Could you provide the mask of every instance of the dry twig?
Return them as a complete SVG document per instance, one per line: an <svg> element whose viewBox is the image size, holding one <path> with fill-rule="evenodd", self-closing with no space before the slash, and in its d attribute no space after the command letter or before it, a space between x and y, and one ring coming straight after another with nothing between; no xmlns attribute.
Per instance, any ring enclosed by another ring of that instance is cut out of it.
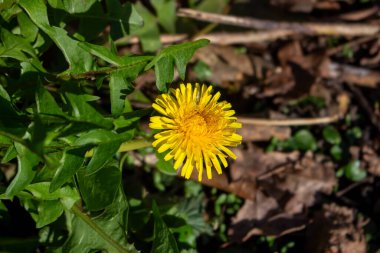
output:
<svg viewBox="0 0 380 253"><path fill-rule="evenodd" d="M191 9L184 8L180 8L177 13L178 16L191 18L204 21L216 23L220 23L237 26L260 30L288 30L304 34L334 35L353 36L369 36L379 32L380 31L380 27L375 25L358 23L354 24L336 23L325 23L309 22L305 23L289 22L280 22L268 20L264 20L245 17L240 17L229 15L225 15L203 12Z"/></svg>

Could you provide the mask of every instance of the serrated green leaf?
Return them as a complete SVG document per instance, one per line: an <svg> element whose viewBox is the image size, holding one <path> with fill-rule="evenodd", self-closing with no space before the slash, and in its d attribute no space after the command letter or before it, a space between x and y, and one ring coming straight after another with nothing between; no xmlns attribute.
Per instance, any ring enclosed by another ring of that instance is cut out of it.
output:
<svg viewBox="0 0 380 253"><path fill-rule="evenodd" d="M20 65L23 63L28 63L32 65L36 69L42 72L46 72L43 67L42 64L37 57L35 50L32 46L26 39L21 36L14 34L5 29L0 29L1 38L2 44L0 47L0 58L10 58L15 59L21 62ZM12 67L12 65L7 65L6 68Z"/></svg>
<svg viewBox="0 0 380 253"><path fill-rule="evenodd" d="M1 35L0 37L4 47L10 50L21 51L27 53L29 57L32 57L36 59L37 57L35 50L32 46L27 40L22 37L18 35L16 35L3 28L0 31L1 31Z"/></svg>
<svg viewBox="0 0 380 253"><path fill-rule="evenodd" d="M129 206L120 186L116 200L109 206L108 206L102 214L94 218L90 217L83 213L75 212L75 215L70 222L71 226L69 237L62 249L62 252L73 253L81 252L86 253L98 250L104 250L110 253L138 253L134 246L128 243L127 239Z"/></svg>
<svg viewBox="0 0 380 253"><path fill-rule="evenodd" d="M36 167L40 160L38 156L33 153L23 145L15 143L15 147L18 153L17 158L18 159L17 174L8 187L5 194L8 198L12 198L16 194L22 190L31 183L36 173Z"/></svg>
<svg viewBox="0 0 380 253"><path fill-rule="evenodd" d="M174 78L174 62L171 58L167 57L160 59L155 66L156 84L157 87L160 91L165 92L169 89L168 88L167 84L172 82Z"/></svg>
<svg viewBox="0 0 380 253"><path fill-rule="evenodd" d="M90 174L86 169L83 169L78 172L78 180L80 191L87 208L92 211L96 211L101 210L112 204L117 194L119 187L121 183L121 174L118 168L114 166L108 166L102 168L95 173Z"/></svg>
<svg viewBox="0 0 380 253"><path fill-rule="evenodd" d="M198 194L194 197L184 199L180 201L169 210L167 214L176 216L186 221L186 226L174 229L176 230L173 231L179 234L179 240L190 245L195 248L196 244L196 238L201 234L207 234L212 235L213 232L211 226L204 220L203 214L205 211L204 198L204 194ZM190 234L189 233L189 228L191 229Z"/></svg>
<svg viewBox="0 0 380 253"><path fill-rule="evenodd" d="M174 253L179 252L178 249L177 244L172 233L171 233L169 229L166 225L161 217L159 210L155 201L153 201L152 206L153 213L154 217L154 239L152 248L152 252L157 253Z"/></svg>
<svg viewBox="0 0 380 253"><path fill-rule="evenodd" d="M60 188L64 184L70 180L75 174L79 170L83 163L85 158L85 154L88 148L84 147L80 147L78 148L67 148L64 152L62 157L60 161L60 164L52 180L49 191L54 192Z"/></svg>
<svg viewBox="0 0 380 253"><path fill-rule="evenodd" d="M110 79L110 84L109 82L110 88L111 110L111 113L115 116L119 116L123 111L125 102L124 102L126 94L132 92L134 88L133 87L130 82L126 79L125 75L126 75L125 71L116 71L112 73L111 72Z"/></svg>
<svg viewBox="0 0 380 253"><path fill-rule="evenodd" d="M160 91L167 91L167 84L173 81L174 73L173 65L175 61L177 69L181 79L183 80L185 79L186 65L191 58L195 51L195 50L208 44L210 42L206 39L202 39L196 41L183 43L181 44L170 46L162 50L145 68L146 70L155 66L156 78L157 79L156 84Z"/></svg>
<svg viewBox="0 0 380 253"><path fill-rule="evenodd" d="M90 71L92 67L92 58L90 54L83 50L78 46L78 41L73 39L68 36L65 30L59 27L50 26L47 13L47 9L45 4L43 0L20 0L19 3L23 9L27 12L31 20L42 30L48 35L61 50L70 66L70 71L73 73L80 73Z"/></svg>

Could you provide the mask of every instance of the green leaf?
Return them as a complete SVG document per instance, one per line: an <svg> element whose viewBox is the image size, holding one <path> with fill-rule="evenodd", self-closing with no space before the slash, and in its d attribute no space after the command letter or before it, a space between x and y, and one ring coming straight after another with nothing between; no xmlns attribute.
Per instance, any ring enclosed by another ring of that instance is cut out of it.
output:
<svg viewBox="0 0 380 253"><path fill-rule="evenodd" d="M340 144L341 142L341 137L339 133L335 127L331 126L326 126L323 130L323 135L325 140L331 144Z"/></svg>
<svg viewBox="0 0 380 253"><path fill-rule="evenodd" d="M77 194L74 187L67 186L60 188L58 191L52 192L49 191L50 187L50 182L38 182L40 183L36 183L28 185L25 189L31 193L35 199L40 200L54 200L59 199L65 197L70 197L77 198Z"/></svg>
<svg viewBox="0 0 380 253"><path fill-rule="evenodd" d="M155 0L151 2L156 11L157 15L158 15L158 19L160 23L166 30L167 31L171 33L175 33L176 13L176 1L172 0Z"/></svg>
<svg viewBox="0 0 380 253"><path fill-rule="evenodd" d="M7 163L13 159L17 157L17 151L14 145L10 145L3 157L1 161L1 163Z"/></svg>
<svg viewBox="0 0 380 253"><path fill-rule="evenodd" d="M79 170L83 163L85 158L85 154L88 148L84 147L80 147L78 148L69 148L65 149L58 168L52 180L49 191L53 192L57 190L64 184L70 180L75 174Z"/></svg>
<svg viewBox="0 0 380 253"><path fill-rule="evenodd" d="M156 17L140 2L136 3L136 8L144 20L144 26L140 28L136 29L133 29L131 33L138 36L140 40L141 45L144 52L154 52L159 49L162 45L160 39L160 31L158 26Z"/></svg>
<svg viewBox="0 0 380 253"><path fill-rule="evenodd" d="M1 114L0 121L0 134L5 135L11 139L17 140L17 137L23 136L26 130L29 123L26 119L18 114L15 109L5 89L0 85L0 116Z"/></svg>
<svg viewBox="0 0 380 253"><path fill-rule="evenodd" d="M167 153L168 152L161 153L155 152L158 161L156 165L159 170L163 173L165 174L174 176L178 174L177 173L175 169L174 170L173 160L165 161L164 158Z"/></svg>
<svg viewBox="0 0 380 253"><path fill-rule="evenodd" d="M85 169L78 171L78 181L81 194L86 204L87 209L91 211L96 211L104 209L112 203L116 197L119 187L121 184L121 174L118 168L114 166L107 166L99 170L95 173L89 174Z"/></svg>
<svg viewBox="0 0 380 253"><path fill-rule="evenodd" d="M76 0L62 0L63 5L65 10L68 12L72 14L77 13L83 13L88 11L91 7L97 0L84 0L80 1Z"/></svg>
<svg viewBox="0 0 380 253"><path fill-rule="evenodd" d="M347 131L347 135L351 140L358 139L362 137L362 130L358 127L354 127L352 128L351 128Z"/></svg>
<svg viewBox="0 0 380 253"><path fill-rule="evenodd" d="M311 132L305 129L304 129L297 131L293 138L296 148L303 151L310 150L316 150L317 148L317 144L315 139Z"/></svg>
<svg viewBox="0 0 380 253"><path fill-rule="evenodd" d="M38 205L38 210L37 208L38 213L38 217L36 225L37 229L45 226L57 220L62 214L64 210L62 205L60 201L58 200L48 200L46 201L41 201Z"/></svg>
<svg viewBox="0 0 380 253"><path fill-rule="evenodd" d="M116 71L112 73L111 72L110 79L110 84L109 82L110 88L111 110L111 113L116 116L119 116L123 111L125 102L124 102L126 94L132 92L134 88L133 87L130 82L127 81L126 76L127 73L124 71Z"/></svg>
<svg viewBox="0 0 380 253"><path fill-rule="evenodd" d="M37 111L39 114L58 115L64 115L64 114L61 108L57 103L51 94L41 85L39 85L36 92L36 98L35 96L36 101Z"/></svg>
<svg viewBox="0 0 380 253"><path fill-rule="evenodd" d="M157 81L156 82L157 88L161 91L167 91L167 84L173 81L174 73L174 69L173 67L175 62L179 74L181 79L183 80L185 79L186 65L191 58L195 51L195 50L208 44L210 42L205 39L201 39L196 41L183 43L181 44L170 46L162 50L145 68L146 70L155 66L156 77Z"/></svg>
<svg viewBox="0 0 380 253"><path fill-rule="evenodd" d="M148 61L153 59L155 57L149 56L119 56L115 54L109 49L103 46L96 45L84 42L82 42L78 45L86 51L96 56L109 63L121 68L102 68L99 70L109 73L113 71L118 71L122 69L132 72L126 76L137 76L136 70L132 71L134 69L139 69L140 72L142 67L137 67L141 65L145 66Z"/></svg>
<svg viewBox="0 0 380 253"><path fill-rule="evenodd" d="M86 102L87 101L86 96L85 94L75 94L73 89L73 91L65 91L64 93L72 109L72 114L74 118L80 121L84 122L91 123L98 126L109 129L112 128L112 123L109 119L105 119L101 114Z"/></svg>
<svg viewBox="0 0 380 253"><path fill-rule="evenodd" d="M95 145L100 144L106 142L115 141L119 139L120 137L115 133L111 131L103 129L94 129L80 135L78 139L77 138L73 144L74 146Z"/></svg>
<svg viewBox="0 0 380 253"><path fill-rule="evenodd" d="M32 57L36 59L37 57L35 50L32 46L27 40L20 36L14 34L3 28L1 28L1 40L3 44L4 47L9 50L20 51L24 52L30 57ZM27 61L29 61L28 57L27 56Z"/></svg>
<svg viewBox="0 0 380 253"><path fill-rule="evenodd" d="M73 39L68 36L65 30L59 27L50 26L47 13L47 9L45 4L43 0L20 0L19 3L23 9L27 12L31 20L42 30L48 35L61 50L70 66L71 73L80 73L85 72L91 70L92 66L92 59L91 55L87 52L81 49L78 45L78 41Z"/></svg>
<svg viewBox="0 0 380 253"><path fill-rule="evenodd" d="M344 166L344 170L345 176L349 179L353 181L360 181L366 177L367 175L366 171L360 168L360 162L359 160L355 160L348 163L348 164Z"/></svg>
<svg viewBox="0 0 380 253"><path fill-rule="evenodd" d="M33 153L23 145L15 143L15 147L17 151L18 167L17 174L8 187L6 191L6 197L11 198L16 194L22 190L31 183L36 173L36 167L40 160L38 156Z"/></svg>
<svg viewBox="0 0 380 253"><path fill-rule="evenodd" d="M109 161L111 161L118 150L122 142L123 141L117 140L115 141L107 142L99 144L94 150L94 152L92 158L89 163L86 169L89 174L95 173L99 171L101 169L108 164Z"/></svg>
<svg viewBox="0 0 380 253"><path fill-rule="evenodd" d="M96 45L85 42L80 42L79 45L81 48L94 55L104 60L105 61L114 65L117 66L123 65L123 61L122 58L112 53L111 50L103 46Z"/></svg>
<svg viewBox="0 0 380 253"><path fill-rule="evenodd" d="M109 11L108 16L113 18L113 22L111 24L111 35L114 40L129 34L132 27L134 26L140 27L144 24L144 20L142 18L131 3L127 2L122 5L119 0L107 0L106 3Z"/></svg>
<svg viewBox="0 0 380 253"><path fill-rule="evenodd" d="M27 41L31 42L35 41L36 38L38 33L38 28L24 12L20 12L17 16L18 24L19 22L20 30L21 34L25 37Z"/></svg>
<svg viewBox="0 0 380 253"><path fill-rule="evenodd" d="M173 235L168 228L161 217L159 210L155 201L154 200L152 206L154 218L154 239L152 248L152 252L157 253L174 253L179 252L176 241L175 240Z"/></svg>
<svg viewBox="0 0 380 253"><path fill-rule="evenodd" d="M205 212L204 195L202 194L197 194L195 197L183 199L171 208L167 213L167 214L176 216L185 220L187 226L179 227L172 231L179 234L179 240L184 243L186 243L193 247L197 246L196 245L196 239L199 235L204 234L212 235L213 232L211 226L204 220L203 213ZM190 233L188 232L190 228Z"/></svg>
<svg viewBox="0 0 380 253"><path fill-rule="evenodd" d="M128 222L128 218L129 206L120 186L116 200L109 206L105 210L102 214L94 218L90 217L77 209L74 209L75 216L70 221L70 234L68 239L62 248L62 252L72 253L83 252L83 253L92 252L100 250L110 253L137 253L137 251L133 245L129 244L127 240Z"/></svg>
<svg viewBox="0 0 380 253"><path fill-rule="evenodd" d="M77 32L85 38L86 38L86 41L92 41L98 37L99 35L105 28L109 23L114 22L113 18L104 13L103 7L101 1L96 1L86 13L80 16L79 22L79 26Z"/></svg>
<svg viewBox="0 0 380 253"><path fill-rule="evenodd" d="M343 151L342 150L340 146L339 145L335 145L330 148L330 153L332 157L336 160L341 160Z"/></svg>

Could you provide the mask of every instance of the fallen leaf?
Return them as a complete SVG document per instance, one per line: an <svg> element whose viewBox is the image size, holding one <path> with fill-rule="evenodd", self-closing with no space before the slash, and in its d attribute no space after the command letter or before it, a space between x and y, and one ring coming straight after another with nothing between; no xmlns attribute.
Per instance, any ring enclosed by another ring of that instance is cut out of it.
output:
<svg viewBox="0 0 380 253"><path fill-rule="evenodd" d="M364 232L362 228L363 221L356 219L356 215L353 209L345 207L333 203L331 204L324 204L322 209L314 215L313 223L307 228L307 240L305 244L307 248L305 252L316 253L328 253L332 252L347 253L366 253L366 242Z"/></svg>
<svg viewBox="0 0 380 253"><path fill-rule="evenodd" d="M231 228L228 233L232 241L239 242L247 240L252 236L256 235L279 236L303 229L307 225L308 221L307 212L308 208L320 202L322 194L329 195L337 184L335 174L333 163L326 157L322 155L314 155L310 152L306 153L301 159L298 152L288 154L277 152L267 154L257 151L255 156L251 149L251 154L238 154L248 164L244 166L242 162L238 160L232 165L231 176L232 180L238 181L246 177L257 179L257 188L255 201L247 200L243 206L232 220Z"/></svg>

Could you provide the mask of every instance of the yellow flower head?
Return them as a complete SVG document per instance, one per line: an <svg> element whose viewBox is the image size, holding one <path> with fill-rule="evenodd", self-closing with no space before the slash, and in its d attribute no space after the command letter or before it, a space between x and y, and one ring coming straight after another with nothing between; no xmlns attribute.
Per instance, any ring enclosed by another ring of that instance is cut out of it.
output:
<svg viewBox="0 0 380 253"><path fill-rule="evenodd" d="M154 136L155 140L152 145L157 148L159 153L169 150L164 159L167 161L174 158L174 168L177 169L182 165L181 176L189 179L194 167L198 169L198 181L202 180L203 169L205 166L208 180L212 178L212 173L211 168L214 167L219 175L222 173L221 162L225 168L227 165L227 156L236 159L236 155L226 147L234 147L240 144L242 140L241 136L235 133L237 128L241 128L241 124L235 121L238 119L234 117L235 111L231 109L231 104L225 101L219 102L220 94L218 91L215 95L211 95L212 86L200 85L196 82L195 87L188 82L187 86L181 83L180 88L170 90L168 94L163 94L156 98L153 108L164 116L151 116L149 127L155 129L164 130Z"/></svg>

